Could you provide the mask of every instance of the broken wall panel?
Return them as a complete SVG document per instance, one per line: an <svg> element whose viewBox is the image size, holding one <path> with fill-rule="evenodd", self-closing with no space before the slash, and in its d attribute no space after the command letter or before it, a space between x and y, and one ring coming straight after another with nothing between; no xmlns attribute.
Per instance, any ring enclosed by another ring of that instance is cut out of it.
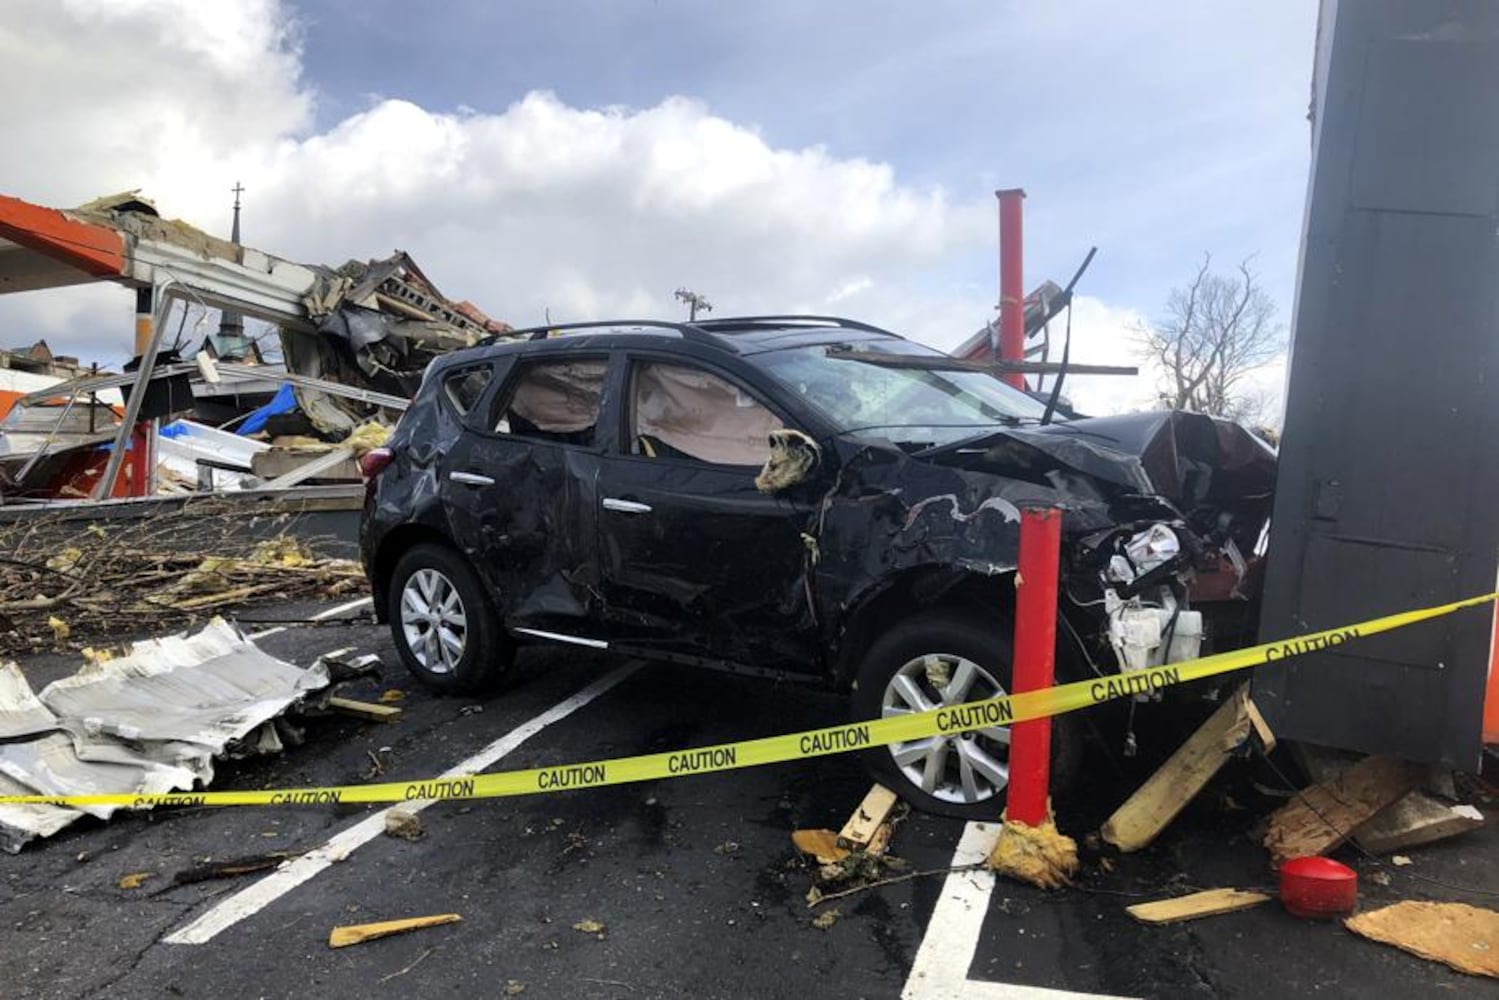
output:
<svg viewBox="0 0 1499 1000"><path fill-rule="evenodd" d="M1499 566L1499 469L1494 442L1499 434L1499 314L1494 276L1499 266L1499 50L1499 8L1485 0L1368 0L1323 4L1315 83L1313 160L1292 350L1280 484L1275 497L1260 639L1265 641L1492 591ZM1489 664L1490 618L1468 612L1256 671L1254 698L1278 735L1335 747L1470 768L1478 764L1484 683Z"/></svg>

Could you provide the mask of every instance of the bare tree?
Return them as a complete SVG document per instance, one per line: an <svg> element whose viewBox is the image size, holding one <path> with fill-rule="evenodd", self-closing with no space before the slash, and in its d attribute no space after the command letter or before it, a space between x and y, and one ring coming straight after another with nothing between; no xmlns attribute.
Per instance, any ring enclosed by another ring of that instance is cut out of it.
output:
<svg viewBox="0 0 1499 1000"><path fill-rule="evenodd" d="M1163 405L1246 421L1261 420L1267 400L1248 385L1246 377L1275 358L1284 346L1284 329L1277 321L1276 304L1259 283L1248 257L1229 275L1213 273L1211 255L1207 254L1190 284L1171 290L1162 319L1139 330L1143 355L1161 370L1160 397Z"/></svg>

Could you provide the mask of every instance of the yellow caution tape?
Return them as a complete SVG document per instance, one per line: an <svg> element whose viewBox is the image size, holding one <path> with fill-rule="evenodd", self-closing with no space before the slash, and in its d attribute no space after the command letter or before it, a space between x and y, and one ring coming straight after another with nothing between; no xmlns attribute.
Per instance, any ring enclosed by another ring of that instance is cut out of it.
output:
<svg viewBox="0 0 1499 1000"><path fill-rule="evenodd" d="M944 736L1066 713L1123 697L1152 693L1194 680L1291 658L1494 601L1499 594L1489 594L1183 662L906 715L687 750L515 771L350 786L138 795L118 794L0 796L0 805L42 804L75 807L229 806L399 802L410 800L472 799L529 795L710 773L846 752L936 736Z"/></svg>

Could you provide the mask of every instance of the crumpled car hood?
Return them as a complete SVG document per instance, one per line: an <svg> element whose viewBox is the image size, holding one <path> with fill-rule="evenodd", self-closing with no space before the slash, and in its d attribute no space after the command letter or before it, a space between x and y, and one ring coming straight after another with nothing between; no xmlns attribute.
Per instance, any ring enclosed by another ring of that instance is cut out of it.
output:
<svg viewBox="0 0 1499 1000"><path fill-rule="evenodd" d="M1268 499L1275 486L1276 455L1273 449L1240 425L1220 418L1182 411L1157 411L1077 420L1045 426L1006 428L980 440L967 441L960 450L933 452L933 458L946 464L1039 480L1054 480L1058 474L1080 473L1112 492L1150 493L1163 497L1185 511L1202 505L1237 506L1247 501Z"/></svg>
<svg viewBox="0 0 1499 1000"><path fill-rule="evenodd" d="M1069 446L1084 445L1137 458L1154 492L1186 508L1205 503L1219 505L1270 495L1276 484L1277 457L1275 450L1238 423L1215 417L1183 411L1157 411L1084 419L1034 429L1029 434L1038 447L1050 448L1059 459Z"/></svg>

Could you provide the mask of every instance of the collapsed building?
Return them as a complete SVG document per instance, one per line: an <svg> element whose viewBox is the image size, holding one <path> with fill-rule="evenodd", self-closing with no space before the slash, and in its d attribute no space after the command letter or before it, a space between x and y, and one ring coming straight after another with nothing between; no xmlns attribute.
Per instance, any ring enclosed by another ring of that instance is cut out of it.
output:
<svg viewBox="0 0 1499 1000"><path fill-rule="evenodd" d="M237 205L232 239L220 239L179 220L163 218L152 203L129 192L63 211L0 195L0 294L107 281L135 290L134 358L120 374L76 367L71 378L29 378L11 390L0 418L0 502L9 508L209 491L284 490L310 483L357 483L353 460L399 418L431 358L510 331L472 303L447 298L407 253L334 267L302 265L240 244ZM189 307L222 312L220 330L197 345L182 341ZM256 341L244 336L243 316L271 324L282 362L267 363Z"/></svg>

